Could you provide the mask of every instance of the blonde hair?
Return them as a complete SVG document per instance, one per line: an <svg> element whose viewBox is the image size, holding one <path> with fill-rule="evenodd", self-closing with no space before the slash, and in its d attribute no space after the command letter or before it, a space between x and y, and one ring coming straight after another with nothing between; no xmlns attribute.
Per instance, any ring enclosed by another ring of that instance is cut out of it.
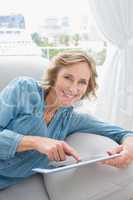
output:
<svg viewBox="0 0 133 200"><path fill-rule="evenodd" d="M81 99L85 98L86 97L90 98L91 97L96 97L96 90L98 86L97 85L96 80L97 74L96 69L96 65L94 61L87 53L83 51L71 50L67 51L63 51L65 52L60 53L52 59L48 66L47 72L45 73L44 74L42 78L42 84L41 84L45 89L54 86L58 73L60 70L60 69L68 67L71 65L81 62L89 63L88 64L88 66L90 70L90 74L91 72L89 83L87 89L85 93L82 97Z"/></svg>

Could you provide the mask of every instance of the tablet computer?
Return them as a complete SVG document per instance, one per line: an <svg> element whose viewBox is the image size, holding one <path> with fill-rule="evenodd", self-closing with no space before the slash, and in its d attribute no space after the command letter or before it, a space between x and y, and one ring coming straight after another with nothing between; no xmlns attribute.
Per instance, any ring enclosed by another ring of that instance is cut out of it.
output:
<svg viewBox="0 0 133 200"><path fill-rule="evenodd" d="M106 154L98 155L94 155L88 158L82 158L82 160L78 162L77 161L73 159L73 160L58 161L50 161L49 164L49 168L35 168L31 170L38 172L39 173L45 173L45 174L58 172L70 169L75 168L97 162L107 160L118 157L122 155L121 153L117 153L119 154L109 155L104 155Z"/></svg>

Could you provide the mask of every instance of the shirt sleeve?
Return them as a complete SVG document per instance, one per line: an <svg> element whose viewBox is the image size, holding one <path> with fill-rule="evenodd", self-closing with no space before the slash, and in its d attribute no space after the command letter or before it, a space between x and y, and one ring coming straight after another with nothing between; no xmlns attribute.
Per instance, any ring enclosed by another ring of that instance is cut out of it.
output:
<svg viewBox="0 0 133 200"><path fill-rule="evenodd" d="M97 134L99 135L106 136L112 139L118 143L121 144L124 138L128 137L129 136L133 136L133 131L129 131L125 130L122 128L113 124L107 123L100 121L99 121L93 117L89 115L84 113L72 112L70 118L70 125L68 129L68 135L78 132L91 133Z"/></svg>
<svg viewBox="0 0 133 200"><path fill-rule="evenodd" d="M20 134L16 132L9 130L6 128L11 121L12 120L16 117L20 110L21 89L21 82L20 78L17 78L12 81L1 91L0 96L0 159L4 159L2 160L8 159L14 156L16 151L17 146L20 142L23 136L23 135Z"/></svg>

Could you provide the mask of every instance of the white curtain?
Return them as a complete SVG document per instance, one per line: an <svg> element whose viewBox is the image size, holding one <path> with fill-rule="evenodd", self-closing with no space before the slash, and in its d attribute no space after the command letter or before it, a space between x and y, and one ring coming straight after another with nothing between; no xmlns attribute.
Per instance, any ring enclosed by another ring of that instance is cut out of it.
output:
<svg viewBox="0 0 133 200"><path fill-rule="evenodd" d="M113 122L127 129L133 129L133 0L88 0L92 14L100 31L110 43L112 47L108 49L106 61L103 67L103 72L99 90L98 94L98 98L96 106L95 115L103 120Z"/></svg>

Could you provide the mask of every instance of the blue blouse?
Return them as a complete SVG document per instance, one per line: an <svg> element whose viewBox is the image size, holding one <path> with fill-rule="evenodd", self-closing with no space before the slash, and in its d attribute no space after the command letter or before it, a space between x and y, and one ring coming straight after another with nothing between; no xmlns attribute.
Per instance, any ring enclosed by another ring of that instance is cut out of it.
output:
<svg viewBox="0 0 133 200"><path fill-rule="evenodd" d="M48 167L48 159L46 155L40 153L35 150L31 150L23 152L16 152L17 145L19 144L21 140L24 135L29 135L47 137L56 139L60 140L64 140L67 135L77 132L93 133L101 135L106 136L114 140L120 144L125 136L133 135L133 131L126 131L120 127L99 121L92 117L87 114L79 113L74 110L73 107L61 107L56 113L49 124L47 125L44 120L44 113L46 105L45 98L46 92L40 85L37 81L32 78L28 77L20 77L13 80L1 91L0 96L0 189L7 187L14 184L27 177L35 173L32 170L32 168L44 167Z"/></svg>

